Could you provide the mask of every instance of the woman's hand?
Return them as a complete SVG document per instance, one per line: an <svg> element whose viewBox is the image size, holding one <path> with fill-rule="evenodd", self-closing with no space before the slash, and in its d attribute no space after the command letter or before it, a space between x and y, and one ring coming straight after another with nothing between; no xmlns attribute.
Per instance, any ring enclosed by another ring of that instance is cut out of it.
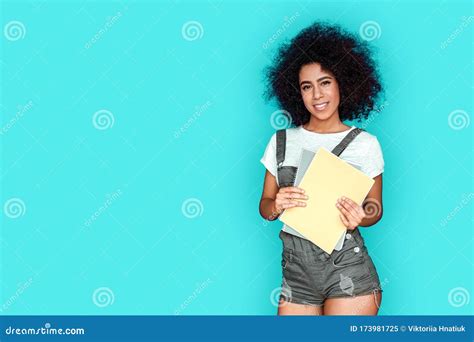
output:
<svg viewBox="0 0 474 342"><path fill-rule="evenodd" d="M298 187L284 187L279 189L274 202L274 213L278 215L282 213L286 209L299 206L300 207L305 207L307 202L303 202L308 199L308 196L304 194L304 190Z"/></svg>
<svg viewBox="0 0 474 342"><path fill-rule="evenodd" d="M356 203L350 199L346 197L342 197L337 200L336 206L339 210L341 212L340 217L343 223L349 230L353 230L358 227L361 222L366 216L366 214L362 206L360 206Z"/></svg>

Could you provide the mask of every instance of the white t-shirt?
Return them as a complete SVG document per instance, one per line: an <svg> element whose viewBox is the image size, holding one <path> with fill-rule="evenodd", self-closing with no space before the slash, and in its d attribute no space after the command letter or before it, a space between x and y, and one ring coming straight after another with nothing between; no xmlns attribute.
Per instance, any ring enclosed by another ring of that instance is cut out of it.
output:
<svg viewBox="0 0 474 342"><path fill-rule="evenodd" d="M315 152L322 146L331 152L342 140L355 126L346 131L334 133L318 133L307 130L301 126L294 128L290 128L286 130L286 144L285 159L282 165L298 167L301 152L303 148ZM341 154L339 157L357 168L373 179L374 178L384 172L384 163L382 151L377 138L363 130L353 140ZM275 177L278 185L276 153L276 131L268 143L263 156L260 160L269 172ZM290 227L284 224L283 230L289 233L302 237L302 236Z"/></svg>

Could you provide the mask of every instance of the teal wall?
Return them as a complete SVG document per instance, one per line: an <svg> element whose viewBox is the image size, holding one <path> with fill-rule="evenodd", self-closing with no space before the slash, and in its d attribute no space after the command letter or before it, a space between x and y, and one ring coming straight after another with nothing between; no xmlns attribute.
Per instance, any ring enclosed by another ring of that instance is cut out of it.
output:
<svg viewBox="0 0 474 342"><path fill-rule="evenodd" d="M265 171L259 160L277 124L269 119L278 106L263 101L263 72L279 45L316 20L331 20L355 32L372 20L376 28L362 33L374 45L386 88L384 110L360 125L379 138L384 154L384 218L374 226L361 229L385 290L380 314L472 314L473 268L472 191L472 60L473 15L471 1L310 1L217 1L119 2L1 1L1 93L2 142L1 155L1 314L276 314L274 302L281 280L279 222L265 223L257 212Z"/></svg>

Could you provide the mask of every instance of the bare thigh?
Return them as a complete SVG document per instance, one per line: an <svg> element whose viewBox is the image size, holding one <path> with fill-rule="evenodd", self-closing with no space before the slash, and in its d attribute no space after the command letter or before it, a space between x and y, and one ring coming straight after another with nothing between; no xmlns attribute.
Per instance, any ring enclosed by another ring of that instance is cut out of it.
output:
<svg viewBox="0 0 474 342"><path fill-rule="evenodd" d="M367 295L363 295L354 297L334 298L326 299L324 305L324 315L377 315L381 303L382 297L382 292L374 292Z"/></svg>
<svg viewBox="0 0 474 342"><path fill-rule="evenodd" d="M321 306L309 305L292 303L281 300L278 307L278 315L323 315L323 307Z"/></svg>

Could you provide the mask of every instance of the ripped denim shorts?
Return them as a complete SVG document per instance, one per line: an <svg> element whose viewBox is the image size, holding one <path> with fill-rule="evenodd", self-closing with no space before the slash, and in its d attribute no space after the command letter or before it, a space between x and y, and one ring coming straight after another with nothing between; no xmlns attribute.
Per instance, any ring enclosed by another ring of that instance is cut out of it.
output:
<svg viewBox="0 0 474 342"><path fill-rule="evenodd" d="M279 236L283 243L282 262L283 279L280 299L289 302L301 304L321 306L327 298L358 296L382 291L376 268L369 255L363 239L358 228L347 232L345 241L342 249L338 251L334 250L330 255L310 241L288 233L281 231Z"/></svg>

